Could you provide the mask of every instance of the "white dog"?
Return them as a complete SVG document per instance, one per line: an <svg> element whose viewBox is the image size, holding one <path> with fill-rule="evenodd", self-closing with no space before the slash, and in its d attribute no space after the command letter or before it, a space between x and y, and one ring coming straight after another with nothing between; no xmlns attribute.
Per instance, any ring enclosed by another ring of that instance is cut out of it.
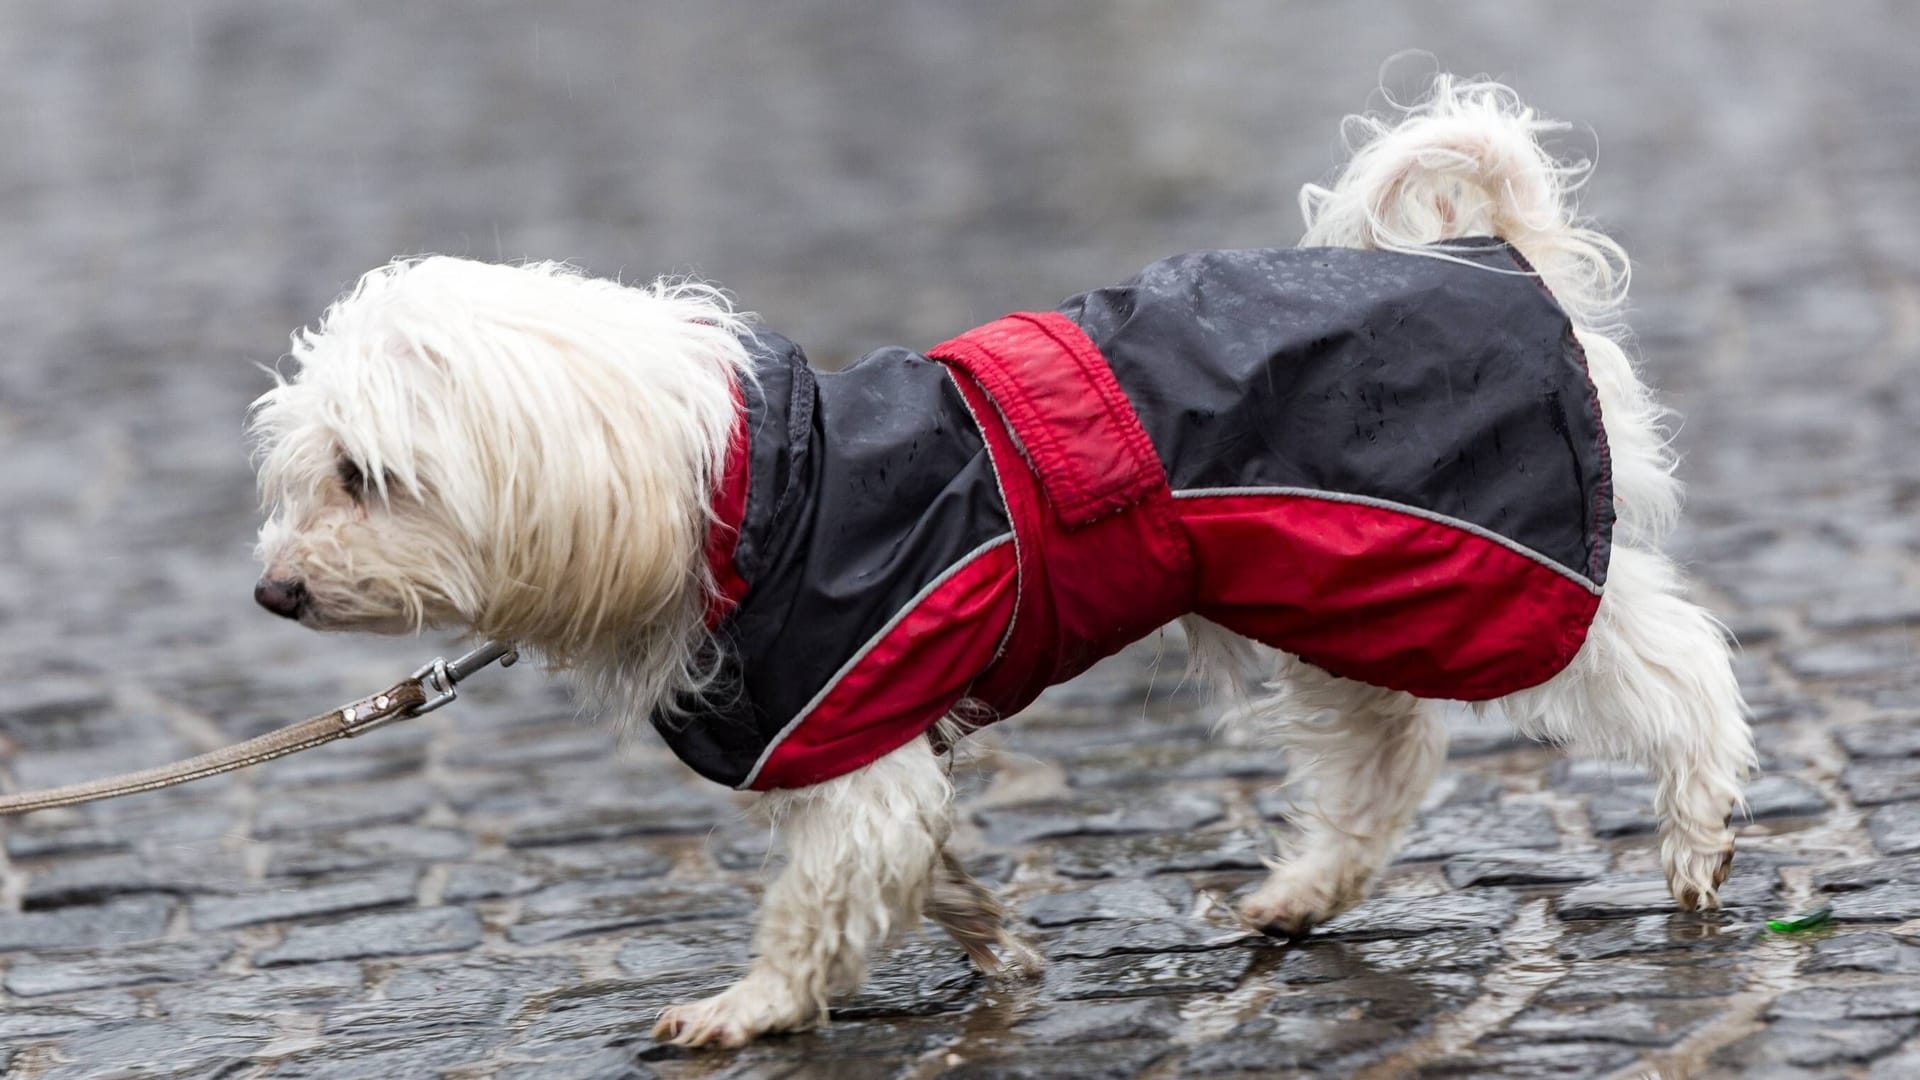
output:
<svg viewBox="0 0 1920 1080"><path fill-rule="evenodd" d="M1286 747L1316 806L1241 913L1275 935L1297 935L1365 898L1446 756L1434 698L1494 700L1527 736L1648 768L1658 780L1662 863L1681 907L1714 906L1734 849L1730 821L1754 754L1724 635L1659 548L1679 509L1663 415L1615 337L1628 266L1617 245L1573 219L1568 190L1585 166L1556 163L1536 142L1544 123L1499 86L1440 80L1429 100L1390 123L1355 118L1358 148L1334 185L1303 190L1307 248L1182 256L1046 315L1010 317L928 353L883 349L843 375L815 375L792 347L695 283L627 287L552 264L507 267L434 256L376 269L293 343L298 370L256 403L260 483L272 513L260 536L260 604L317 629L404 633L435 625L517 643L574 672L620 718L653 721L694 768L759 795L790 856L765 896L750 973L717 997L665 1010L655 1035L688 1045L728 1044L816 1023L889 937L932 916L985 968L1031 966L994 901L945 851L954 811L944 755L950 740L1170 618L1185 615L1195 663L1235 677L1262 662L1268 691L1238 713Z"/></svg>

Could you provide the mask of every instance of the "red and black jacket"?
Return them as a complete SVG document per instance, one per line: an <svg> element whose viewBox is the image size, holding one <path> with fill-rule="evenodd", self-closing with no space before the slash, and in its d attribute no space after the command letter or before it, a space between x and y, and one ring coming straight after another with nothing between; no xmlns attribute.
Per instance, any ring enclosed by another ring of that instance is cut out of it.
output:
<svg viewBox="0 0 1920 1080"><path fill-rule="evenodd" d="M724 595L711 616L723 676L707 696L655 724L686 763L718 782L753 790L805 786L857 769L919 736L964 698L986 715L1011 715L1042 691L1172 619L1192 612L1346 677L1431 698L1490 700L1543 682L1568 664L1583 642L1605 579L1613 514L1607 453L1597 400L1569 320L1516 253L1492 239L1457 243L1447 257L1332 249L1209 251L1163 260L1125 284L1076 296L1054 313L1011 315L926 352L881 348L840 373L816 373L793 343L764 331L751 341L760 379L745 390L742 423L720 491L709 558Z"/></svg>

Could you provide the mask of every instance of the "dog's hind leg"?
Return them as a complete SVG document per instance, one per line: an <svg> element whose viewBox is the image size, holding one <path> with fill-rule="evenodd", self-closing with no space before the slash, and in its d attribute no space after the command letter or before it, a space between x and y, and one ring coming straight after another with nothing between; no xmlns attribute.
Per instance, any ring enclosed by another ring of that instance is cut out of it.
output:
<svg viewBox="0 0 1920 1080"><path fill-rule="evenodd" d="M1506 699L1505 709L1523 733L1590 755L1637 764L1655 778L1663 864L1672 894L1682 909L1718 906L1717 890L1730 869L1735 841L1729 824L1756 756L1724 629L1703 609L1684 598L1681 576L1665 555L1632 547L1615 546L1603 598L1585 644L1571 666L1544 685Z"/></svg>
<svg viewBox="0 0 1920 1080"><path fill-rule="evenodd" d="M924 737L853 773L802 789L768 793L761 804L784 838L789 863L764 896L754 941L755 960L746 976L714 998L664 1009L654 1028L654 1038L685 1045L738 1046L761 1034L808 1027L825 1017L830 994L858 987L865 977L869 955L902 928L917 926L934 884L942 847L951 829L952 791L945 769Z"/></svg>
<svg viewBox="0 0 1920 1080"><path fill-rule="evenodd" d="M1288 753L1290 784L1300 786L1304 797L1293 834L1267 881L1241 904L1241 914L1273 937L1296 937L1363 900L1379 871L1387 865L1444 760L1447 737L1436 706L1408 695L1342 679L1288 657L1270 698L1254 702L1245 714L1258 736L1278 740Z"/></svg>
<svg viewBox="0 0 1920 1080"><path fill-rule="evenodd" d="M1005 907L989 889L971 877L950 852L942 850L940 867L927 903L926 915L942 927L962 947L978 969L987 974L1012 973L1028 977L1038 974L1044 966L1044 958L1007 928Z"/></svg>

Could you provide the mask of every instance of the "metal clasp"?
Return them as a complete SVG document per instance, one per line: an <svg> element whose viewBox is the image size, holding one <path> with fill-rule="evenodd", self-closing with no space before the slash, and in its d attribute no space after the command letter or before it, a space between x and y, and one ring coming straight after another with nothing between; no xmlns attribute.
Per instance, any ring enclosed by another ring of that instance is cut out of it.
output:
<svg viewBox="0 0 1920 1080"><path fill-rule="evenodd" d="M489 642L450 662L444 657L438 657L415 672L412 677L422 683L422 688L433 696L410 711L409 716L419 716L433 711L457 699L457 682L496 662L510 668L518 659L517 649L512 644Z"/></svg>
<svg viewBox="0 0 1920 1080"><path fill-rule="evenodd" d="M424 702L411 710L411 715L417 716L432 712L457 699L456 683L450 675L448 662L445 657L437 657L431 662L414 672L412 677L421 681L423 689L432 694Z"/></svg>

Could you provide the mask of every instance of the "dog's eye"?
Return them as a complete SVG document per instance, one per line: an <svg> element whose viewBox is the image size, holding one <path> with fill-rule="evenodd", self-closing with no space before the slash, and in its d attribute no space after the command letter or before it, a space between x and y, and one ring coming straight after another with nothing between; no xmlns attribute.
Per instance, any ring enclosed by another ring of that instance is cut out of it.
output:
<svg viewBox="0 0 1920 1080"><path fill-rule="evenodd" d="M366 478L360 466L350 459L342 458L337 467L337 475L345 490L356 500L363 499L366 489Z"/></svg>

